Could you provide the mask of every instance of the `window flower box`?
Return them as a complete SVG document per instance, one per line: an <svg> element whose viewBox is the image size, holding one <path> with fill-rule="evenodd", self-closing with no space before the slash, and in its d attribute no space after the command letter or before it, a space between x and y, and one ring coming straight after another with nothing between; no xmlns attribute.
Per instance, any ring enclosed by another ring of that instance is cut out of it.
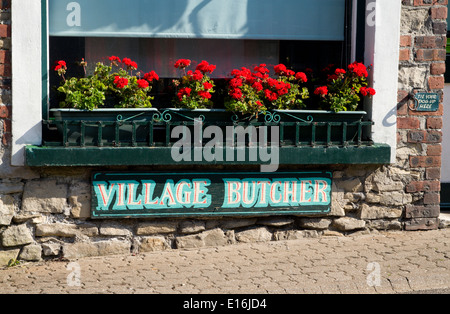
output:
<svg viewBox="0 0 450 314"><path fill-rule="evenodd" d="M121 109L107 108L105 109L95 109L90 111L73 109L50 109L54 119L46 123L56 125L62 146L169 146L179 139L171 137L171 132L175 126L186 126L192 128L196 122L202 124L204 128L212 125L221 127L225 135L227 126L232 127L240 126L245 127L278 126L280 130L280 140L279 145L306 146L337 146L360 145L365 140L364 135L365 128L372 124L364 119L367 112L361 111L348 111L336 113L331 111L309 110L271 110L257 116L236 114L223 109L191 109L163 108Z"/></svg>
<svg viewBox="0 0 450 314"><path fill-rule="evenodd" d="M99 63L93 76L86 79L65 79L66 63L58 63L54 68L63 79L63 85L58 90L66 95L62 104L73 108L51 109L51 119L44 121L49 130L57 131L40 147L28 147L27 152L28 165L96 165L100 164L111 165L135 165L208 164L207 160L185 160L181 163L175 162L172 156L172 148L181 138L173 135L174 128L180 126L188 128L192 141L200 121L202 130L210 126L219 126L226 137L230 128L243 127L247 135L244 150L249 150L249 137L256 129L258 136L266 135L266 139L257 138L259 142L265 141L269 147L280 147L280 164L383 163L389 159L389 147L377 145L370 140L371 121L367 121L366 111L355 111L362 97L374 95L374 91L366 87L367 68L360 63L349 64L348 72L342 69L331 69L325 84L311 76L312 85L307 87L308 78L305 73L291 71L283 65L274 66L274 70L278 78L270 78L268 69L263 64L252 70L245 68L234 70L225 90L220 94L225 95L224 109L209 109L213 105L211 98L217 87L207 74L213 72L215 67L203 60L193 72L184 70L191 62L186 59L178 60L175 65L183 74L179 80L174 80L174 104L178 108L151 108L149 93L152 81L158 80L158 76L153 71L146 74L142 79L132 74L138 66L130 60L110 56L111 66L105 66ZM234 160L232 164L261 164L262 160ZM110 104L117 108L103 108L111 92L115 96ZM236 147L229 147L237 152L242 150L241 143L234 142ZM303 110L311 106L330 110ZM63 154L70 154L71 158L61 162ZM110 73L115 66L119 68L117 73ZM98 88L98 93L91 93L92 87ZM91 97L99 103L92 106ZM203 138L203 145L210 140ZM258 132L266 127L266 133Z"/></svg>

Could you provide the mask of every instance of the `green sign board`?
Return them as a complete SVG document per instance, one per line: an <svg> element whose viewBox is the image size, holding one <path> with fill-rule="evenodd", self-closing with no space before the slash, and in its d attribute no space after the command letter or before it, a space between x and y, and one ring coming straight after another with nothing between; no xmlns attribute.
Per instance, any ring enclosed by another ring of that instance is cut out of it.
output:
<svg viewBox="0 0 450 314"><path fill-rule="evenodd" d="M429 112L434 112L438 110L439 108L440 97L438 93L417 93L414 98L415 102L415 106L414 110L416 111Z"/></svg>
<svg viewBox="0 0 450 314"><path fill-rule="evenodd" d="M305 215L329 213L331 204L332 176L331 172L297 172L275 173L255 173L241 172L239 173L94 173L92 177L92 218L131 218L154 217L194 217L227 216L286 215Z"/></svg>

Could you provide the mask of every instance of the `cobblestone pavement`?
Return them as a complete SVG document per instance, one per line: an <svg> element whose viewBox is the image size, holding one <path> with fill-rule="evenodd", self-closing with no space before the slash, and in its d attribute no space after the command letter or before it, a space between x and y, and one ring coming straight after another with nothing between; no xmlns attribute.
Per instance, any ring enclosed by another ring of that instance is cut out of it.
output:
<svg viewBox="0 0 450 314"><path fill-rule="evenodd" d="M450 229L422 232L394 232L344 237L328 237L264 243L239 244L222 247L162 251L135 255L85 258L74 261L49 261L0 269L0 294L27 293L61 293L65 294L90 293L143 293L158 294L162 293L189 294L256 294L353 293L405 293L424 290L450 288Z"/></svg>

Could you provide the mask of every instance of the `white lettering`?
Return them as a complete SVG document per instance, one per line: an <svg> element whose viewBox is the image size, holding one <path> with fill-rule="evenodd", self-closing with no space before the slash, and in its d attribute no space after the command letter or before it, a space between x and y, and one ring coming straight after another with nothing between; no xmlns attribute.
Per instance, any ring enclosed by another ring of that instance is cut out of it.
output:
<svg viewBox="0 0 450 314"><path fill-rule="evenodd" d="M367 14L366 22L368 26L373 27L376 25L376 2L372 2L368 3L366 8L367 12L371 12Z"/></svg>
<svg viewBox="0 0 450 314"><path fill-rule="evenodd" d="M75 2L70 2L67 6L67 11L71 11L68 15L66 21L68 26L71 27L80 27L81 25L81 7L79 3Z"/></svg>

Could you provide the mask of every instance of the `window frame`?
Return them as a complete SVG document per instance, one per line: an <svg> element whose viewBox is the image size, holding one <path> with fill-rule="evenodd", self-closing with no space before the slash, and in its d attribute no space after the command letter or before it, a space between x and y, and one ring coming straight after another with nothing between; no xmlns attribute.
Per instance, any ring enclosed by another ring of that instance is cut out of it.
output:
<svg viewBox="0 0 450 314"><path fill-rule="evenodd" d="M25 145L42 145L42 118L47 116L48 106L48 100L45 91L48 87L48 79L46 70L49 64L48 57L48 42L47 31L48 27L47 0L38 1L34 0L24 0L20 2L12 1L12 22L14 26L12 32L13 47L12 52L13 83L12 92L13 96L12 147L12 154L11 163L15 166L25 166ZM375 125L372 131L372 138L375 143L388 144L391 148L391 163L395 163L396 139L396 114L398 73L392 76L391 69L398 67L400 28L401 3L390 0L365 0L366 17L364 31L365 45L364 63L376 65L371 73L371 80L378 93L366 108ZM352 56L355 56L356 39L361 30L361 24L358 22L356 31L352 33L353 41ZM359 0L353 0L353 6L361 4ZM42 60L41 64L36 64L35 59ZM354 19L356 10L353 10Z"/></svg>

